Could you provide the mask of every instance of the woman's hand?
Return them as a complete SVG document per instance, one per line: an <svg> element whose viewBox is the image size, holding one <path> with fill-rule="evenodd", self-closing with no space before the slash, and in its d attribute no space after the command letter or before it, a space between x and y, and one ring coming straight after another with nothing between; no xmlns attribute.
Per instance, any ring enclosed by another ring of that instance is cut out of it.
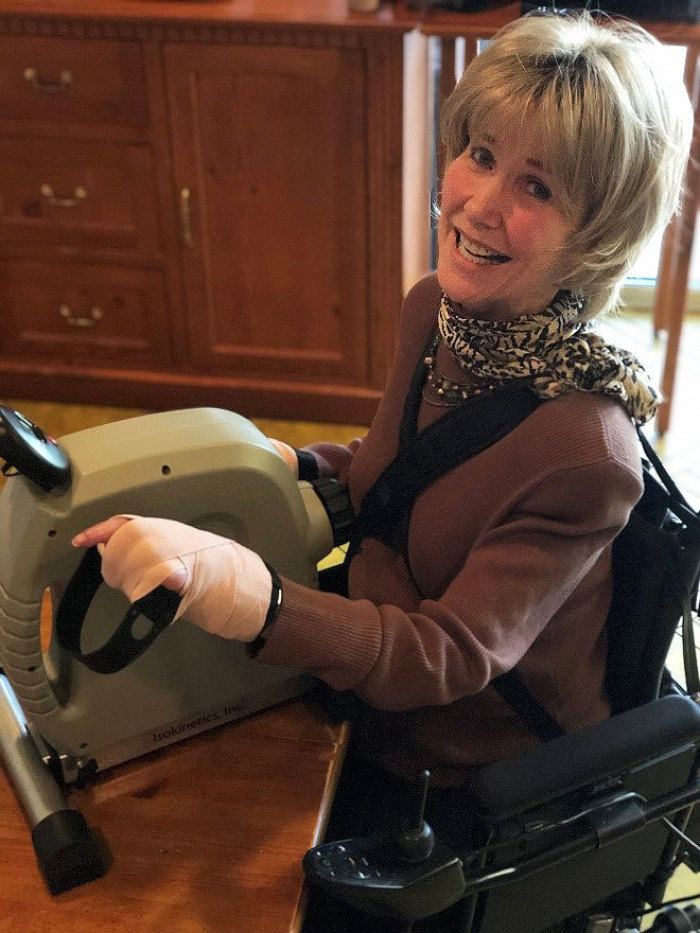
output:
<svg viewBox="0 0 700 933"><path fill-rule="evenodd" d="M161 585L180 594L182 599L175 617L185 616L205 631L248 642L254 640L262 629L269 607L272 587L270 571L258 555L234 541L172 520L119 515L90 527L74 537L72 543L77 547L97 546L102 555L102 574L107 584L122 591L132 603Z"/></svg>
<svg viewBox="0 0 700 933"><path fill-rule="evenodd" d="M89 547L96 546L100 554L104 554L105 545L116 531L131 520L131 516L118 515L85 530L74 537L71 543L77 547ZM163 586L178 593L182 590L187 578L187 573L185 565L181 564L173 568L173 572L160 582ZM136 596L130 601L134 601L141 596ZM118 584L113 584L118 588Z"/></svg>
<svg viewBox="0 0 700 933"><path fill-rule="evenodd" d="M273 438L267 438L275 448L280 456L297 480L299 477L299 464L296 451L293 447L286 443Z"/></svg>

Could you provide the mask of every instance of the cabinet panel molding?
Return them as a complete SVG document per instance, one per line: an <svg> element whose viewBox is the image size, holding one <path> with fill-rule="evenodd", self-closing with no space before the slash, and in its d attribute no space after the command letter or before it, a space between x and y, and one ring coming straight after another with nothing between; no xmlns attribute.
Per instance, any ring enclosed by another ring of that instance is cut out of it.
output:
<svg viewBox="0 0 700 933"><path fill-rule="evenodd" d="M223 15L214 21L200 18L196 15L201 8L196 0L189 3L178 0L178 11L189 11L191 15L182 19L161 19L151 0L145 0L150 16L138 18L66 18L59 15L57 0L50 0L55 7L44 15L3 13L0 0L0 33L30 37L53 35L67 38L90 39L147 40L212 44L246 43L254 45L277 45L311 47L322 45L339 48L359 48L366 38L383 31L375 28L370 20L366 20L356 28L334 29L303 22L285 23L268 22L261 24L250 22L250 17L227 18L223 5L218 8ZM408 23L390 31L399 36L412 27ZM294 14L295 0L287 0L292 19L298 19Z"/></svg>

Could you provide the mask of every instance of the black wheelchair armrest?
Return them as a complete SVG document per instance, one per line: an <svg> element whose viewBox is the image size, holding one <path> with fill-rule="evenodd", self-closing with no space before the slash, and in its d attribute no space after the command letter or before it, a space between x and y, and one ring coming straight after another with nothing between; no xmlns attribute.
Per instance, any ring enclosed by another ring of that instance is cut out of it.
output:
<svg viewBox="0 0 700 933"><path fill-rule="evenodd" d="M550 741L518 757L504 760L482 767L474 775L469 795L477 812L494 821L501 820L599 782L605 782L617 775L683 747L700 744L700 707L687 696L673 695L664 697L581 730Z"/></svg>

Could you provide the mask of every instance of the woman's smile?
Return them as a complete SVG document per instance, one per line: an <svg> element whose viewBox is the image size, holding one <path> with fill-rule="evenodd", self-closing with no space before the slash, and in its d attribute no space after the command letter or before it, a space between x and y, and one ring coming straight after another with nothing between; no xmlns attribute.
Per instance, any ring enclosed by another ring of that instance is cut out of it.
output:
<svg viewBox="0 0 700 933"><path fill-rule="evenodd" d="M511 261L510 257L500 253L476 241L470 239L461 233L459 229L455 228L455 242L457 251L465 258L477 264L499 264Z"/></svg>

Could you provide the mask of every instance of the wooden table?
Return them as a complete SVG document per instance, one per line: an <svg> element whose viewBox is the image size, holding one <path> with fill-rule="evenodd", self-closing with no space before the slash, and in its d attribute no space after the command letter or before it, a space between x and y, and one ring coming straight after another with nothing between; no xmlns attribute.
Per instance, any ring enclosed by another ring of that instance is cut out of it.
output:
<svg viewBox="0 0 700 933"><path fill-rule="evenodd" d="M52 898L40 876L27 825L6 776L0 776L0 932L22 933L31 930L71 933L106 931L189 933L285 933L299 930L303 917L304 888L301 861L305 850L321 838L345 746L345 728L333 728L309 700L287 703L99 774L87 788L69 792L70 802L77 805L98 837L102 836L114 860L103 878Z"/></svg>

